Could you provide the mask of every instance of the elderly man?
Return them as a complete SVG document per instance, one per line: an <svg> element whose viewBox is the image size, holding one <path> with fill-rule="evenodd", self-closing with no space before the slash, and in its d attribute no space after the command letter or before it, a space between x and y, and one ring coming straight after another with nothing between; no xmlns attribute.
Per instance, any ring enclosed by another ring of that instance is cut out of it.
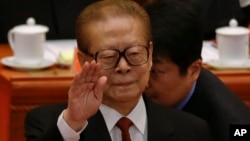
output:
<svg viewBox="0 0 250 141"><path fill-rule="evenodd" d="M79 59L82 66L82 71L76 75L74 79L68 94L68 104L43 107L35 109L28 113L25 123L25 134L28 140L32 140L55 141L59 140L72 141L112 141L127 141L131 140L136 141L200 141L205 141L210 140L208 128L205 122L194 116L178 111L163 108L151 102L147 97L143 97L142 94L148 82L150 70L152 65L152 54L153 46L151 38L150 21L148 16L144 9L135 2L128 0L105 0L93 4L84 9L78 18L76 28L78 48L79 48ZM130 129L123 129L122 125L125 121ZM130 136L124 136L125 134Z"/></svg>

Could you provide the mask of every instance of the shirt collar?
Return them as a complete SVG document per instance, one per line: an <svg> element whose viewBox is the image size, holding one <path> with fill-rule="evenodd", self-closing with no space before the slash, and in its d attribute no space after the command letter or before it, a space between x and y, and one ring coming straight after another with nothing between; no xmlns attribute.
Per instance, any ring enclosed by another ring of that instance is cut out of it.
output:
<svg viewBox="0 0 250 141"><path fill-rule="evenodd" d="M133 123L136 128L143 134L144 134L146 125L147 118L145 104L142 97L141 97L139 101L135 107L126 117L130 119ZM103 116L107 126L109 132L111 132L111 131L117 122L121 117L124 117L120 113L108 106L104 104L101 104L100 108L99 108Z"/></svg>
<svg viewBox="0 0 250 141"><path fill-rule="evenodd" d="M192 96L194 92L196 85L196 80L195 83L193 85L191 90L188 95L176 108L176 109L180 110L184 109L183 108L188 102Z"/></svg>

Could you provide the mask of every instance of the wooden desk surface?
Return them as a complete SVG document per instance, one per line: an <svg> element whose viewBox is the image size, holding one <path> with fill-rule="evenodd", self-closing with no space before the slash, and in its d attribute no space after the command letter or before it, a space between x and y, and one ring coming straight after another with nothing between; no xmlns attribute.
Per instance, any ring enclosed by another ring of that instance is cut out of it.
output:
<svg viewBox="0 0 250 141"><path fill-rule="evenodd" d="M69 68L60 68L59 66L55 65L45 69L32 71L22 71L13 69L6 66L0 63L0 74L7 78L12 85L13 89L12 100L12 104L18 104L22 104L26 106L29 105L38 105L52 103L61 102L65 102L67 98L67 92L70 84L73 78L74 74ZM13 55L13 54L9 46L5 44L0 44L0 58ZM11 104L12 108L17 108L13 105ZM66 96L61 96L64 94Z"/></svg>
<svg viewBox="0 0 250 141"><path fill-rule="evenodd" d="M24 141L25 139L23 133L24 129L23 124L26 113L31 109L36 106L53 103L59 103L67 101L67 93L71 82L74 76L73 72L70 71L70 69L61 68L56 65L50 67L46 69L35 71L18 71L5 66L0 63L0 73L8 79L12 86L13 92L11 100L11 116L10 123L11 121L10 134L10 141ZM224 71L213 70L209 69L216 75L233 91L250 107L250 70L222 70ZM7 44L0 44L0 59L4 57L14 55L10 48ZM204 67L209 68L205 64Z"/></svg>
<svg viewBox="0 0 250 141"><path fill-rule="evenodd" d="M56 65L50 67L42 70L30 71L20 71L7 67L0 63L0 74L7 78L11 84L13 91L11 99L11 108L10 131L10 141L25 141L24 135L24 128L23 124L26 113L31 109L37 106L46 104L67 102L67 93L71 82L75 74L68 68L61 68ZM4 44L0 44L0 59L9 56L13 55L13 53L8 45Z"/></svg>

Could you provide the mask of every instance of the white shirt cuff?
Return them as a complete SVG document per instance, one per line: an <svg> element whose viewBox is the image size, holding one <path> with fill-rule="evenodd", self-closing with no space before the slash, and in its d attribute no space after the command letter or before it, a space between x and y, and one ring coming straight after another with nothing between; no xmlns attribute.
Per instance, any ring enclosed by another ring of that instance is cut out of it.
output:
<svg viewBox="0 0 250 141"><path fill-rule="evenodd" d="M79 141L80 139L80 135L83 130L87 127L88 122L85 123L85 124L80 131L77 132L72 129L66 122L63 117L63 111L58 118L57 125L60 132L62 136L64 141Z"/></svg>

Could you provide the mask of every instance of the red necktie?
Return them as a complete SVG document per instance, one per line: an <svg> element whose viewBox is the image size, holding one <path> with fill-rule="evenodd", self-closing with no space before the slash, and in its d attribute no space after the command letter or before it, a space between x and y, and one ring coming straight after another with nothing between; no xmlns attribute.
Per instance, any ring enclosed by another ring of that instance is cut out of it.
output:
<svg viewBox="0 0 250 141"><path fill-rule="evenodd" d="M116 124L119 129L120 127L120 129L122 133L122 141L131 141L130 135L129 132L129 128L132 124L133 125L132 121L129 119L125 117L123 117L116 123L118 124Z"/></svg>

